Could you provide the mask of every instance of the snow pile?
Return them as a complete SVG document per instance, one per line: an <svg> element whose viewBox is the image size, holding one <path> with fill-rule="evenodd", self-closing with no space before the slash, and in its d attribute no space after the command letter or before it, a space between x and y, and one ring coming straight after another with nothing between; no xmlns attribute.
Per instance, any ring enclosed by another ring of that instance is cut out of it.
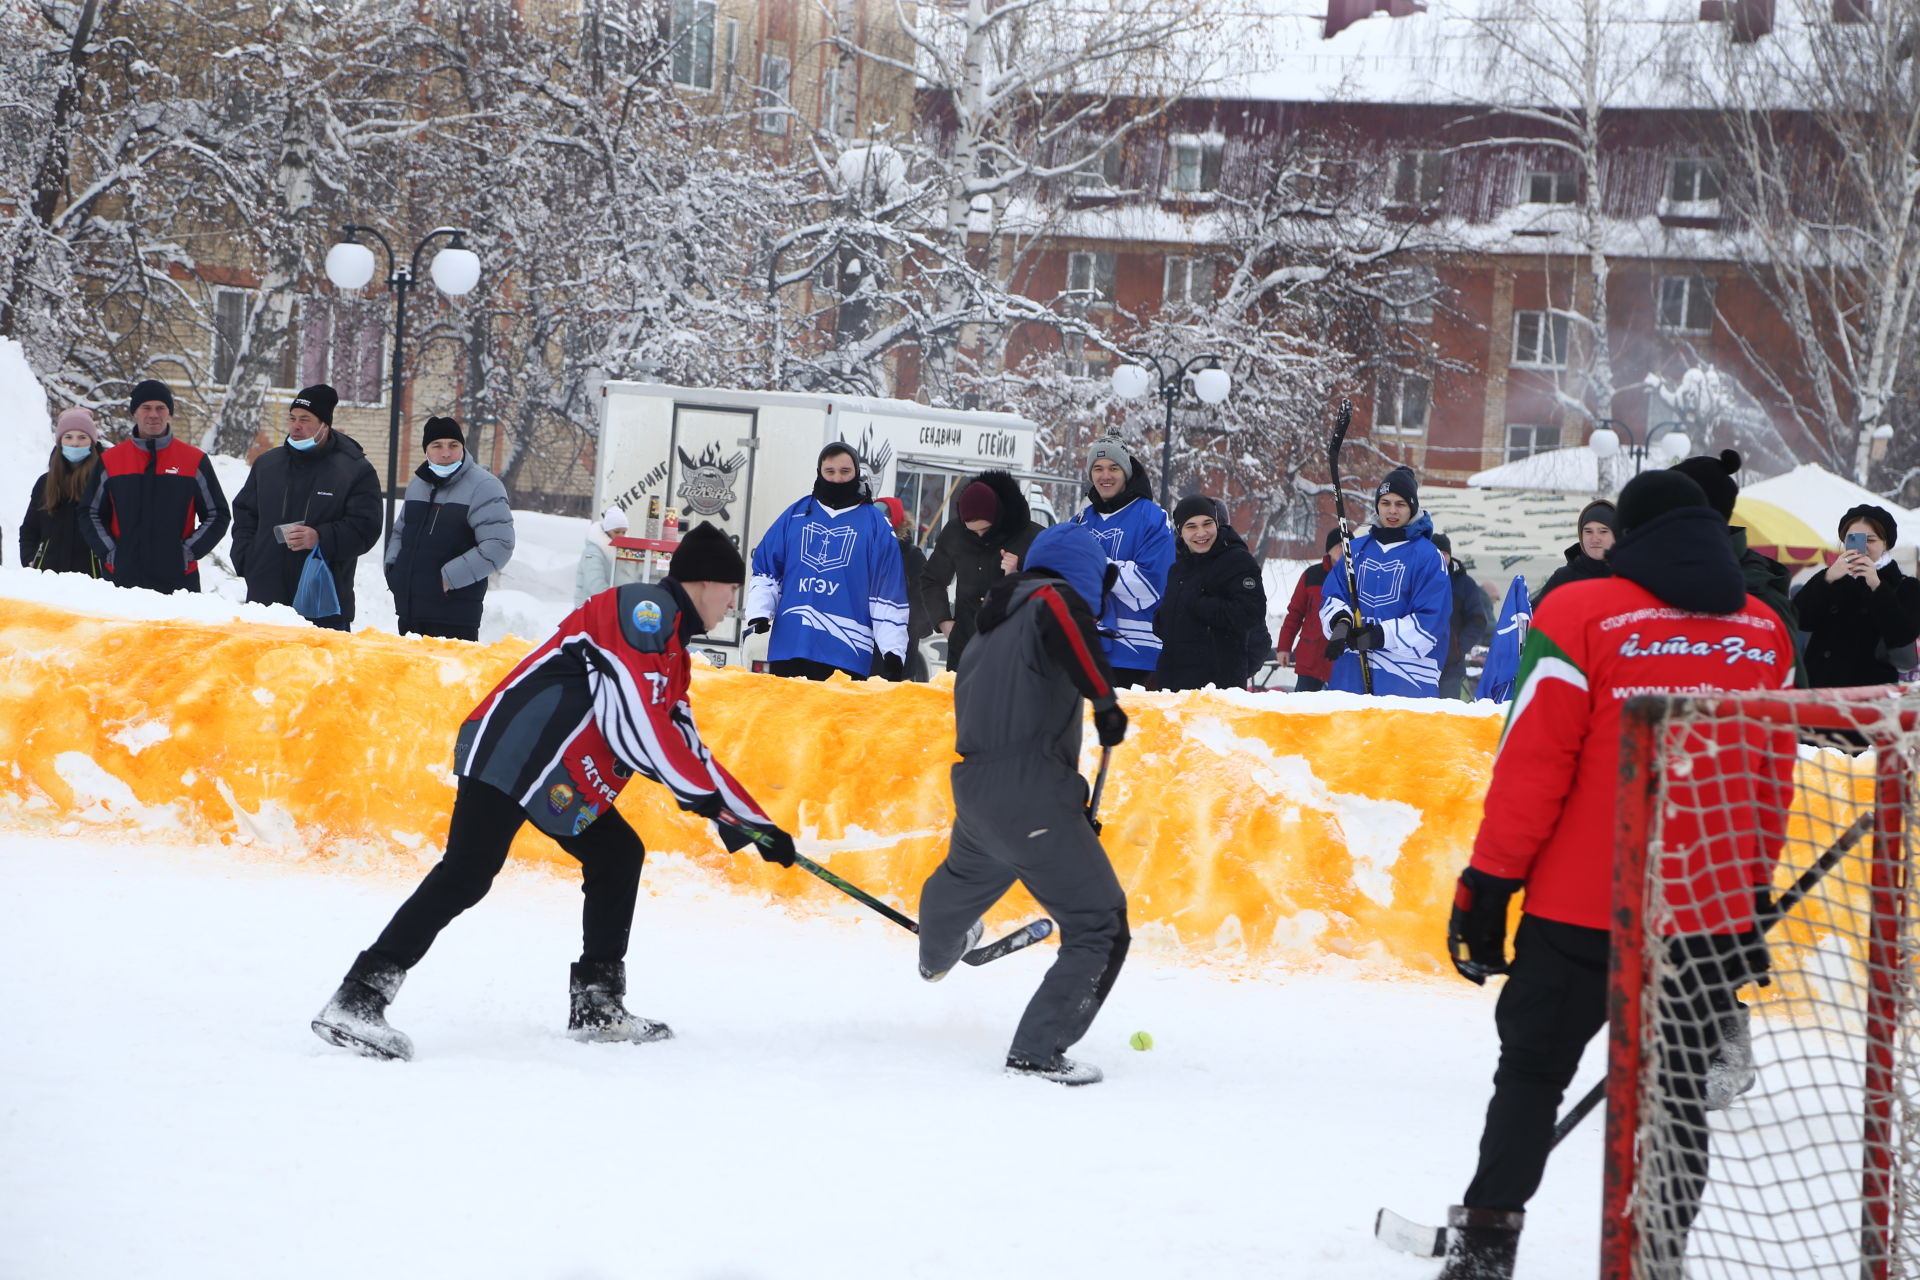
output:
<svg viewBox="0 0 1920 1280"><path fill-rule="evenodd" d="M0 339L0 478L0 543L0 562L10 566L20 564L19 528L25 516L33 482L46 471L52 444L52 420L43 388L29 367L20 344L14 339Z"/></svg>

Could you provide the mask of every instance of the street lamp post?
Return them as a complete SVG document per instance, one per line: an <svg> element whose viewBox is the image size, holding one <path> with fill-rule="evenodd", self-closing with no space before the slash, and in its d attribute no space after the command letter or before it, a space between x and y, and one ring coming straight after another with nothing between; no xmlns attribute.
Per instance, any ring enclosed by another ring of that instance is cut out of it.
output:
<svg viewBox="0 0 1920 1280"><path fill-rule="evenodd" d="M1190 378L1194 396L1206 405L1218 404L1226 399L1231 389L1230 375L1220 367L1221 356L1210 354L1197 355L1182 363L1177 358L1135 351L1126 353L1128 363L1117 366L1110 377L1116 395L1129 399L1138 398L1150 392L1160 398L1165 406L1160 502L1163 507L1169 505L1175 408Z"/></svg>
<svg viewBox="0 0 1920 1280"><path fill-rule="evenodd" d="M325 261L326 275L340 290L357 291L371 280L376 263L372 250L358 240L362 234L375 238L385 252L389 269L387 282L394 294L395 316L390 371L390 423L383 540L390 542L393 528L400 440L406 296L419 274L421 256L429 243L442 236L450 237L449 245L434 256L429 269L436 288L450 296L464 296L478 284L480 267L478 256L465 246L466 229L444 226L428 232L414 248L409 266L401 266L387 238L376 227L348 224L341 229L344 239L330 248Z"/></svg>
<svg viewBox="0 0 1920 1280"><path fill-rule="evenodd" d="M1597 458L1604 462L1619 455L1622 447L1622 434L1626 437L1628 453L1634 462L1634 474L1638 475L1651 454L1662 452L1673 462L1685 458L1691 453L1692 443L1684 428L1684 423L1676 421L1659 423L1650 428L1643 439L1630 424L1622 420L1608 418L1600 419L1598 425L1590 434L1588 443Z"/></svg>

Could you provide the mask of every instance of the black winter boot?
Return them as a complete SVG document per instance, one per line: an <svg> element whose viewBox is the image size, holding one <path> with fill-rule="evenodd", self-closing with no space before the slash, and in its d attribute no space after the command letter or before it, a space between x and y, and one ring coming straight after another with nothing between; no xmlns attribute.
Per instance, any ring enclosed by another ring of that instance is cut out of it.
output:
<svg viewBox="0 0 1920 1280"><path fill-rule="evenodd" d="M568 1035L577 1041L641 1043L672 1038L672 1031L666 1024L633 1015L624 1007L625 981L624 962L583 961L572 964L570 979L570 1011Z"/></svg>
<svg viewBox="0 0 1920 1280"><path fill-rule="evenodd" d="M1072 1060L1058 1053L1045 1060L1032 1060L1010 1054L1006 1060L1005 1071L1009 1076L1033 1078L1069 1086L1082 1086L1102 1082L1104 1073L1097 1066Z"/></svg>
<svg viewBox="0 0 1920 1280"><path fill-rule="evenodd" d="M413 1047L407 1035L389 1026L383 1017L387 1006L395 998L407 972L395 965L374 959L369 952L360 953L337 991L310 1024L315 1034L328 1043L382 1060L411 1060Z"/></svg>
<svg viewBox="0 0 1920 1280"><path fill-rule="evenodd" d="M1448 1215L1448 1248L1445 1264L1437 1280L1512 1280L1519 1237L1524 1221L1524 1212L1466 1208L1462 1206L1451 1206Z"/></svg>

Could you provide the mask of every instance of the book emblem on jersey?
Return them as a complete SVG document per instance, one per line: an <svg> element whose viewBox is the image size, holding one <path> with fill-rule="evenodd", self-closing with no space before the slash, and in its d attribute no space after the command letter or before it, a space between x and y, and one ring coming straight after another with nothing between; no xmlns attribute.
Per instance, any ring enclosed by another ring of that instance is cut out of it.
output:
<svg viewBox="0 0 1920 1280"><path fill-rule="evenodd" d="M1361 605L1371 608L1380 608L1398 603L1401 599L1406 567L1404 560L1395 558L1384 560L1370 560L1361 565L1357 577Z"/></svg>
<svg viewBox="0 0 1920 1280"><path fill-rule="evenodd" d="M566 784L562 783L551 787L547 794L547 803L551 812L556 815L561 814L573 800L575 795L573 788Z"/></svg>
<svg viewBox="0 0 1920 1280"><path fill-rule="evenodd" d="M810 522L803 527L801 545L801 558L808 567L823 572L844 568L851 563L854 546L858 535L854 528L843 526L836 527Z"/></svg>
<svg viewBox="0 0 1920 1280"><path fill-rule="evenodd" d="M662 610L657 602L650 600L643 600L634 607L632 616L635 628L643 634L658 633L662 623Z"/></svg>
<svg viewBox="0 0 1920 1280"><path fill-rule="evenodd" d="M704 516L718 515L722 520L731 520L729 505L737 501L734 478L746 465L746 452L737 452L730 458L722 458L720 446L709 442L697 459L688 454L684 448L676 447L682 469L679 484L680 499L691 512Z"/></svg>
<svg viewBox="0 0 1920 1280"><path fill-rule="evenodd" d="M1101 545L1104 552L1109 560L1119 560L1126 530L1118 526L1104 529L1092 529L1094 535Z"/></svg>

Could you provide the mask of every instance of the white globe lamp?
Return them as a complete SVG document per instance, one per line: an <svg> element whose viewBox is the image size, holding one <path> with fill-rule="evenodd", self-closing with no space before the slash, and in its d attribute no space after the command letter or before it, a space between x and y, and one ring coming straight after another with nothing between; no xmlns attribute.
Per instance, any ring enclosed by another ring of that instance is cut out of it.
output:
<svg viewBox="0 0 1920 1280"><path fill-rule="evenodd" d="M1674 432L1664 437L1663 443L1670 457L1676 461L1689 457L1692 452L1692 443L1688 435L1683 432Z"/></svg>
<svg viewBox="0 0 1920 1280"><path fill-rule="evenodd" d="M430 273L436 286L441 292L450 296L464 296L477 286L480 276L480 260L474 252L463 247L449 247L438 252L431 262Z"/></svg>
<svg viewBox="0 0 1920 1280"><path fill-rule="evenodd" d="M1609 459L1618 455L1621 448L1620 435L1611 428L1603 427L1592 431L1589 437L1588 444L1597 458Z"/></svg>
<svg viewBox="0 0 1920 1280"><path fill-rule="evenodd" d="M1197 372L1193 377L1194 392L1201 401L1208 404L1219 404L1228 397L1231 387L1230 375L1224 370L1214 366Z"/></svg>
<svg viewBox="0 0 1920 1280"><path fill-rule="evenodd" d="M356 243L339 243L331 247L325 259L325 272L329 280L337 287L344 290L356 290L367 285L372 278L376 265L374 253L368 246Z"/></svg>
<svg viewBox="0 0 1920 1280"><path fill-rule="evenodd" d="M1116 366L1111 375L1111 384L1115 394L1125 399L1135 399L1145 395L1151 390L1151 378L1148 371L1144 366L1132 362Z"/></svg>

